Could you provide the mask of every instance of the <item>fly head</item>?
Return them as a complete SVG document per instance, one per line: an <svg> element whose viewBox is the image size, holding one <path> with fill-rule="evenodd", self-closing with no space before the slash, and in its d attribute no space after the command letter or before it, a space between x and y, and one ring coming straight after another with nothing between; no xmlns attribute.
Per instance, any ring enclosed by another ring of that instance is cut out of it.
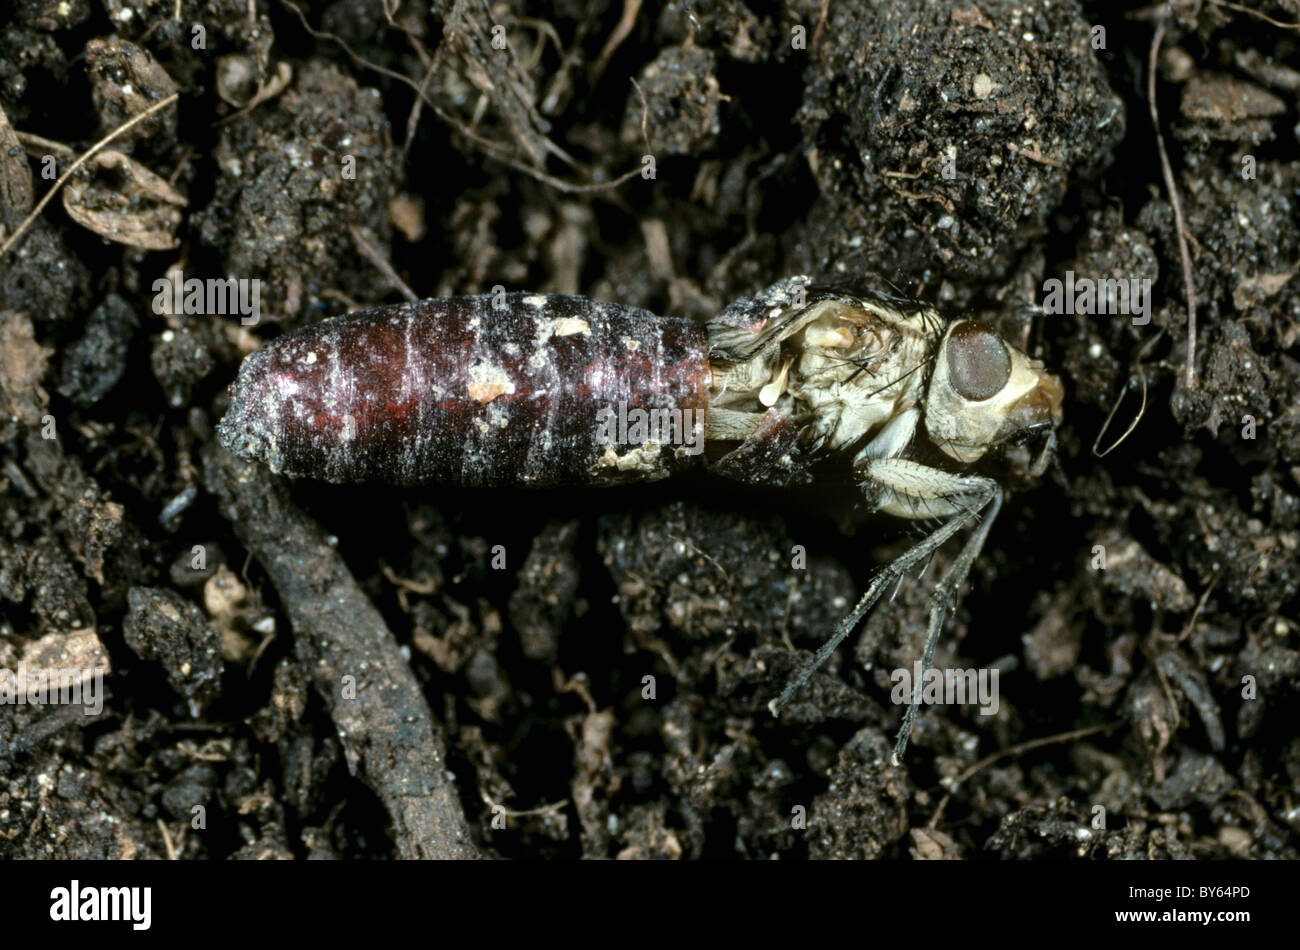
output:
<svg viewBox="0 0 1300 950"><path fill-rule="evenodd" d="M1059 377L1046 371L1042 363L1027 356L982 322L962 319L951 323L941 339L926 393L923 419L928 435L945 454L964 465L980 460L993 448L1042 440L1038 460L1028 468L1031 475L1042 472L1062 418L1063 387Z"/></svg>

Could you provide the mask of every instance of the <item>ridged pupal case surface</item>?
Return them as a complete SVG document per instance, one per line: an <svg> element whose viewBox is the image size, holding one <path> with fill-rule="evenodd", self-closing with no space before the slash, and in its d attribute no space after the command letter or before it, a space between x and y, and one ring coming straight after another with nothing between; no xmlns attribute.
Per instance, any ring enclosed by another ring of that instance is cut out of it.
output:
<svg viewBox="0 0 1300 950"><path fill-rule="evenodd" d="M704 331L690 321L659 317L640 309L570 296L511 294L500 296L458 297L383 307L324 321L280 337L246 359L231 390L231 407L219 429L225 445L241 455L262 460L274 471L344 482L380 481L392 484L452 483L470 486L594 484L661 478L696 461L680 447L648 441L633 445L607 445L600 439L602 410L689 410L702 422L707 406L710 376Z"/></svg>

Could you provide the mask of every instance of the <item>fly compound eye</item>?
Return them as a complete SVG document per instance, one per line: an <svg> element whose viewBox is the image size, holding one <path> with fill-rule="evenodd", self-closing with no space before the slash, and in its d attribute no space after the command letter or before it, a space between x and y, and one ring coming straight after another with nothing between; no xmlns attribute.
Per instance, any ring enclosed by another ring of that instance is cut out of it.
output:
<svg viewBox="0 0 1300 950"><path fill-rule="evenodd" d="M1005 344L997 334L982 324L972 321L964 321L954 327L945 343L949 377L955 391L966 400L975 401L987 400L1000 392L1009 380L1012 368L1010 355Z"/></svg>

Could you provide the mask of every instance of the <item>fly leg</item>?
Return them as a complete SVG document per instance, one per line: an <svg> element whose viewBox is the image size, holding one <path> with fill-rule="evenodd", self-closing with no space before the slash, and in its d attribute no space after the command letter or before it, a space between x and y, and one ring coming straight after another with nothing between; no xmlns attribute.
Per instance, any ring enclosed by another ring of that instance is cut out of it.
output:
<svg viewBox="0 0 1300 950"><path fill-rule="evenodd" d="M922 660L921 678L930 670L946 614L959 603L959 592L983 546L1002 503L1002 493L991 480L987 480L989 485L986 493L974 500L967 515L954 515L953 522L961 518L963 524L980 517L980 512L987 507L987 514L982 517L951 566L936 586L929 599L929 620ZM922 691L922 682L918 679L913 685L912 698L897 736L892 758L893 765L898 765L906 748L912 726L918 712Z"/></svg>
<svg viewBox="0 0 1300 950"><path fill-rule="evenodd" d="M930 598L929 623L923 657L923 674L930 668L945 617L982 546L1003 499L997 483L986 477L955 475L905 459L860 459L855 466L861 488L877 509L898 516L916 519L946 519L940 527L887 565L872 578L862 598L815 655L768 708L776 716L872 608L890 582L926 559L962 528L978 521L976 528ZM896 762L902 755L920 702L922 682L914 682L912 700L897 738L894 753Z"/></svg>

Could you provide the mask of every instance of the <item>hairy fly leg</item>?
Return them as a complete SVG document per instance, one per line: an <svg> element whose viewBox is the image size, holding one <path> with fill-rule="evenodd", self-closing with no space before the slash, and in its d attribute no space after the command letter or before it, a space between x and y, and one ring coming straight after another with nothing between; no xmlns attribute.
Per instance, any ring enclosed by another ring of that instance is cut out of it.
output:
<svg viewBox="0 0 1300 950"><path fill-rule="evenodd" d="M975 476L957 476L900 459L884 459L873 463L875 480L882 481L879 468L902 469L897 473L904 485L929 496L911 496L910 503L950 508L950 516L944 527L915 547L924 547L951 525L957 524L953 532L974 521L975 526L962 549L930 595L930 622L926 631L926 642L920 663L920 675L911 688L911 699L894 743L893 765L901 762L919 706L923 679L933 663L946 616L961 602L961 588L967 577L1002 506L1002 491L992 479ZM943 544L941 540L928 548L927 554Z"/></svg>
<svg viewBox="0 0 1300 950"><path fill-rule="evenodd" d="M776 716L858 624L891 583L925 560L962 528L975 523L975 528L951 566L936 586L930 598L928 626L922 661L922 677L914 681L912 699L897 737L893 757L896 764L901 759L921 700L922 678L930 668L946 615L958 604L958 593L982 547L1003 500L1001 490L994 480L981 476L957 475L901 458L866 458L855 463L859 485L879 511L903 517L945 519L940 527L876 573L856 606L814 656L768 708Z"/></svg>

